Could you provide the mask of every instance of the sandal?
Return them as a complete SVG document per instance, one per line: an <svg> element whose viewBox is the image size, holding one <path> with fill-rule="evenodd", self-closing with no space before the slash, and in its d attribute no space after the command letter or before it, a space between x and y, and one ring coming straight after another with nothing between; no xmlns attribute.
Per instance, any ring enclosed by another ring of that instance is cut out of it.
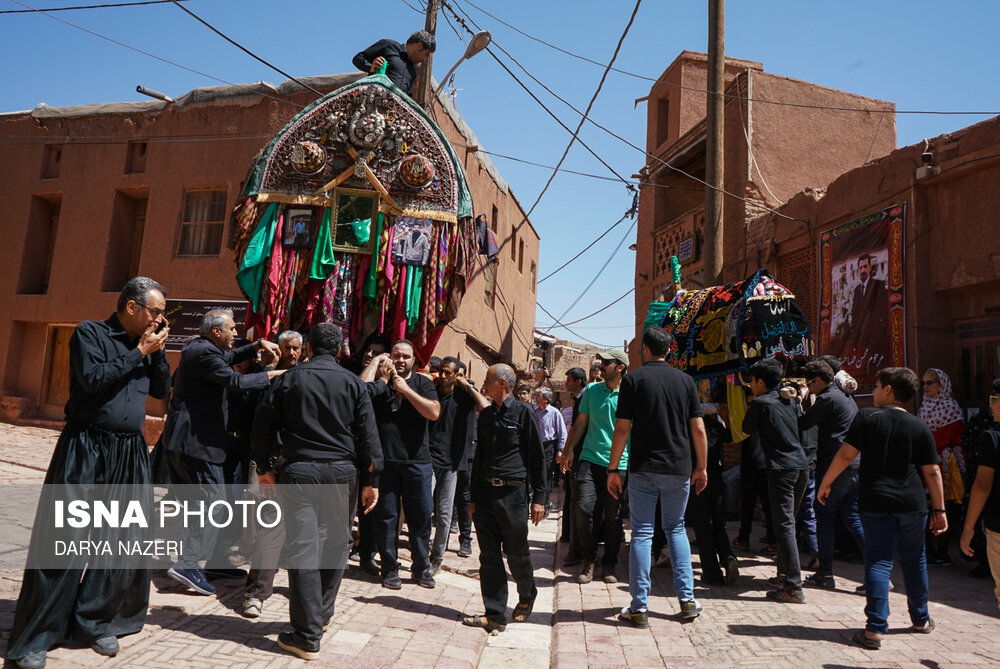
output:
<svg viewBox="0 0 1000 669"><path fill-rule="evenodd" d="M936 625L932 618L928 618L928 621L926 622L924 627L911 626L910 631L914 633L929 634L935 629Z"/></svg>
<svg viewBox="0 0 1000 669"><path fill-rule="evenodd" d="M535 600L537 596L537 592L528 602L519 602L514 608L512 617L514 622L523 622L527 621L532 612Z"/></svg>
<svg viewBox="0 0 1000 669"><path fill-rule="evenodd" d="M851 638L854 642L863 647L870 650L878 650L881 646L881 640L872 639L868 637L865 630L860 630Z"/></svg>
<svg viewBox="0 0 1000 669"><path fill-rule="evenodd" d="M480 628L493 635L505 631L506 624L502 624L491 621L484 615L471 615L463 617L462 621L463 625L467 626Z"/></svg>

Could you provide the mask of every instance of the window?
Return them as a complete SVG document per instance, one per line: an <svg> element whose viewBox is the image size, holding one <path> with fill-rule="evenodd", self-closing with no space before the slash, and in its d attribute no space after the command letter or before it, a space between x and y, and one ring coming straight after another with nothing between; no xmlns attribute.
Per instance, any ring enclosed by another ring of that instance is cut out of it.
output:
<svg viewBox="0 0 1000 669"><path fill-rule="evenodd" d="M661 145L667 140L669 132L670 108L670 102L669 97L664 97L657 100L656 105L656 143L657 147Z"/></svg>
<svg viewBox="0 0 1000 669"><path fill-rule="evenodd" d="M491 228L495 235L499 234L499 221L498 223L499 214L497 206L493 204L491 214Z"/></svg>
<svg viewBox="0 0 1000 669"><path fill-rule="evenodd" d="M483 273L485 284L484 297L484 301L491 309L495 307L496 291L496 283L498 262L486 262L483 269Z"/></svg>
<svg viewBox="0 0 1000 669"><path fill-rule="evenodd" d="M45 179L53 179L59 176L62 146L52 145L47 145L44 150L43 162L41 178Z"/></svg>
<svg viewBox="0 0 1000 669"><path fill-rule="evenodd" d="M114 206L101 290L105 292L119 292L128 279L139 274L139 263L146 217L147 199L144 193L137 197L118 191L115 195Z"/></svg>
<svg viewBox="0 0 1000 669"><path fill-rule="evenodd" d="M209 191L194 191L186 193L177 256L217 255L220 251L226 210L226 190L211 190Z"/></svg>
<svg viewBox="0 0 1000 669"><path fill-rule="evenodd" d="M523 239L519 240L518 269L519 273L523 274L524 258L524 243Z"/></svg>
<svg viewBox="0 0 1000 669"><path fill-rule="evenodd" d="M517 237L516 232L512 230L510 241L511 259L511 263L516 262L517 258Z"/></svg>
<svg viewBox="0 0 1000 669"><path fill-rule="evenodd" d="M126 174L143 173L145 170L147 151L147 142L143 141L129 141L127 148L126 161L124 170Z"/></svg>
<svg viewBox="0 0 1000 669"><path fill-rule="evenodd" d="M61 205L61 196L55 196L50 198L35 196L32 200L28 225L22 256L17 293L22 294L46 294L48 289Z"/></svg>
<svg viewBox="0 0 1000 669"><path fill-rule="evenodd" d="M537 285L537 267L535 262L531 260L530 267L530 274L529 278L530 282L530 289L532 293L535 293Z"/></svg>

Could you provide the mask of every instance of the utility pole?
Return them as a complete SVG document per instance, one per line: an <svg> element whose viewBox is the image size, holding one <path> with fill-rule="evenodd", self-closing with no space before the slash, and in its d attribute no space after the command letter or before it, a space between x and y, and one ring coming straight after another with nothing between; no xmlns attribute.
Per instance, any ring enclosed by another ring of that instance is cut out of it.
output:
<svg viewBox="0 0 1000 669"><path fill-rule="evenodd" d="M414 101L426 109L430 107L431 77L433 58L433 53L430 53L422 64L418 73L414 88ZM424 29L434 36L436 32L437 16L441 0L427 0L427 9Z"/></svg>
<svg viewBox="0 0 1000 669"><path fill-rule="evenodd" d="M705 212L705 241L704 286L718 285L722 283L723 258L724 254L723 222L724 152L723 148L724 126L725 51L724 46L725 20L725 0L708 0L709 15L708 44L708 69L706 123L706 181L709 185L706 189Z"/></svg>

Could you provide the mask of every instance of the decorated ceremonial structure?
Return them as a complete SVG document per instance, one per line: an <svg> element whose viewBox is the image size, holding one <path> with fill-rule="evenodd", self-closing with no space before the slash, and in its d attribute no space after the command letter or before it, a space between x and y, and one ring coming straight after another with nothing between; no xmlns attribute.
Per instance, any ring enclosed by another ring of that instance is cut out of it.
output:
<svg viewBox="0 0 1000 669"><path fill-rule="evenodd" d="M325 95L293 118L262 151L235 206L237 281L249 302L247 325L268 339L283 329L306 331L319 322L332 322L342 327L348 347L374 333L413 340L418 358L426 362L447 323L454 319L471 276L476 249L471 196L460 161L434 121L382 74L375 74Z"/></svg>

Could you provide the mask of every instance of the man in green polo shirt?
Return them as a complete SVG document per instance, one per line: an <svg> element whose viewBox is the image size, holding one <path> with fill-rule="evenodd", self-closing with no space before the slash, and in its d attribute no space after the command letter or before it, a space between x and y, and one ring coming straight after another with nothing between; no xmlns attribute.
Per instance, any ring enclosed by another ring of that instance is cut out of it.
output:
<svg viewBox="0 0 1000 669"><path fill-rule="evenodd" d="M605 528L604 534L605 548L601 563L604 583L618 583L616 567L624 530L620 516L620 501L609 494L607 488L607 478L620 384L628 366L628 357L622 350L614 349L596 355L602 367L603 381L588 384L581 398L578 418L573 424L569 440L563 451L561 465L562 471L572 470L578 493L574 506L574 531L578 533L583 561L578 577L578 582L585 585L594 579L597 545L593 530L593 517L595 506L599 499L603 501ZM627 469L628 450L627 445L619 466L623 480ZM573 449L582 437L583 445L578 462L573 463Z"/></svg>

